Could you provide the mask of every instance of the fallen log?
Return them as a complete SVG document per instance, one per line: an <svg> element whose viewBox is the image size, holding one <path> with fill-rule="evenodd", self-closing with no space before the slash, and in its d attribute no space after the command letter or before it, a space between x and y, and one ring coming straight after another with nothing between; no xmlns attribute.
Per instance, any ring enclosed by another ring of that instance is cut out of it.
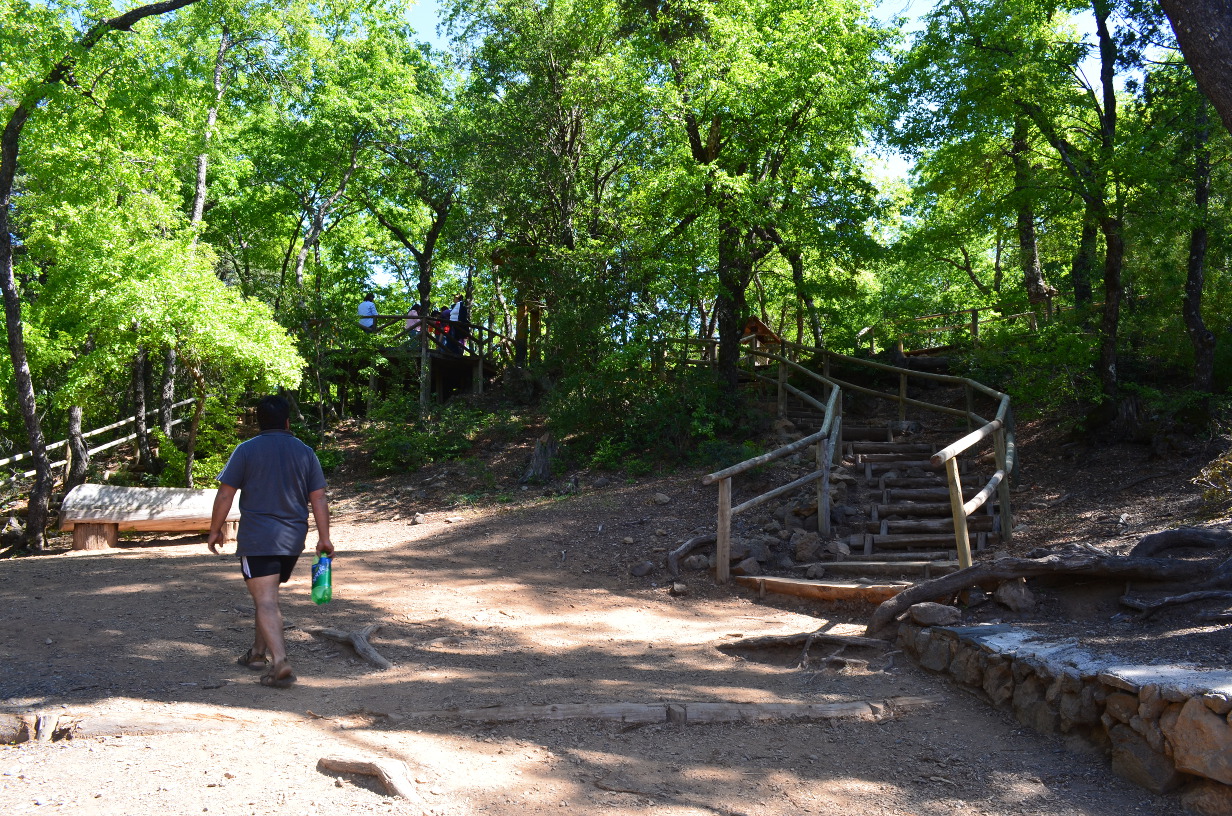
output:
<svg viewBox="0 0 1232 816"><path fill-rule="evenodd" d="M749 649L802 646L808 643L818 643L859 648L885 648L886 644L884 640L856 635L838 635L817 630L812 632L803 632L786 635L754 637L724 644L723 649Z"/></svg>
<svg viewBox="0 0 1232 816"><path fill-rule="evenodd" d="M951 596L972 586L997 584L1020 578L1054 575L1066 575L1152 581L1198 581L1212 574L1210 561L1185 561L1172 559L1106 555L1087 553L1064 553L1036 559L1004 558L977 564L950 574L915 584L881 603L874 612L865 632L867 636L891 639L895 618L915 603ZM1216 570L1217 576L1227 569Z"/></svg>
<svg viewBox="0 0 1232 816"><path fill-rule="evenodd" d="M348 632L326 628L305 628L306 632L343 644L351 646L358 656L380 669L385 670L392 668L392 664L375 650L368 641L369 637L381 628L383 624L371 624L356 632Z"/></svg>
<svg viewBox="0 0 1232 816"><path fill-rule="evenodd" d="M703 534L691 538L667 555L667 566L672 577L680 577L679 560L687 555L695 549L705 546L716 544L717 539L715 534Z"/></svg>
<svg viewBox="0 0 1232 816"><path fill-rule="evenodd" d="M335 756L326 756L318 759L318 769L324 771L375 776L384 786L388 794L401 797L414 802L421 802L422 798L419 794L404 762L389 758L379 757L370 759Z"/></svg>
<svg viewBox="0 0 1232 816"><path fill-rule="evenodd" d="M1152 557L1165 550L1184 547L1191 547L1209 549L1232 546L1232 531L1218 529L1182 527L1174 529L1153 533L1143 537L1128 553L1128 557Z"/></svg>

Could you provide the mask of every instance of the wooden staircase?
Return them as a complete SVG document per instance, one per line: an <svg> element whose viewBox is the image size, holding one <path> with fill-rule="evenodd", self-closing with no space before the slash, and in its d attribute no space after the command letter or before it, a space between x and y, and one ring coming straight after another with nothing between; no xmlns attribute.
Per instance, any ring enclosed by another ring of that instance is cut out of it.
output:
<svg viewBox="0 0 1232 816"><path fill-rule="evenodd" d="M851 552L823 565L827 575L837 578L919 580L945 574L959 569L949 493L942 468L931 465L930 457L953 437L934 434L917 422L908 423L870 417L861 425L843 425L843 466L855 479L855 491L845 503L864 510L840 537ZM999 542L999 521L994 502L987 503L982 513L968 519L968 537L973 550L982 550ZM789 400L782 415L806 434L819 428L824 417L798 400ZM978 473L977 464L964 456L958 466L967 484L983 482L987 477ZM976 495L978 488L964 487L964 501ZM761 403L772 414L777 413L777 403ZM909 435L904 432L909 426L914 432Z"/></svg>

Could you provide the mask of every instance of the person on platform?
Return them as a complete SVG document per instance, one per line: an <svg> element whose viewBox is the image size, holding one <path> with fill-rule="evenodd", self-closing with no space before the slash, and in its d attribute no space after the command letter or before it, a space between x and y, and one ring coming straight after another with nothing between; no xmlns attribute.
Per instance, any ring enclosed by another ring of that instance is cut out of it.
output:
<svg viewBox="0 0 1232 816"><path fill-rule="evenodd" d="M224 539L222 530L236 494L240 492L240 522L236 540L242 575L255 607L255 634L253 644L237 661L246 668L263 672L261 685L285 689L297 680L287 657L278 587L289 579L306 542L309 508L317 527L317 555L332 555L325 478L315 452L290 432L288 401L278 396L266 396L257 406L257 421L262 433L238 445L218 479L220 483L214 502L207 545L212 553L219 554Z"/></svg>
<svg viewBox="0 0 1232 816"><path fill-rule="evenodd" d="M359 325L367 332L371 333L377 331L375 324L375 318L378 314L374 299L374 293L368 292L358 307L359 321Z"/></svg>
<svg viewBox="0 0 1232 816"><path fill-rule="evenodd" d="M404 327L408 336L408 340L413 341L419 338L421 329L420 308L418 303L412 305L407 313Z"/></svg>
<svg viewBox="0 0 1232 816"><path fill-rule="evenodd" d="M454 346L453 350L460 354L465 351L465 342L470 336L470 318L469 307L462 293L456 293L455 301L450 311L450 330L451 340Z"/></svg>

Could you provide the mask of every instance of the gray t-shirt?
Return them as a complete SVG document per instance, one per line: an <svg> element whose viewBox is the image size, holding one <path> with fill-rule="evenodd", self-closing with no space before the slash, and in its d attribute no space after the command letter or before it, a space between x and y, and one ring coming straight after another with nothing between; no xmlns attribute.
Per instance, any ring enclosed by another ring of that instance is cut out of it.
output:
<svg viewBox="0 0 1232 816"><path fill-rule="evenodd" d="M268 430L238 445L217 480L241 491L239 501L241 518L237 539L237 556L270 555L299 555L303 550L308 528L308 497L311 492L327 487L323 471L314 451L288 431Z"/></svg>

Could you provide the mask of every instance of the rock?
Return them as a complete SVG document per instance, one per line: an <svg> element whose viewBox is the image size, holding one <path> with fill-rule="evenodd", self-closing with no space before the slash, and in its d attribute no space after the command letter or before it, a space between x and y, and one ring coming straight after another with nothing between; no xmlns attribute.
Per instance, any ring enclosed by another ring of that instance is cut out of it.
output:
<svg viewBox="0 0 1232 816"><path fill-rule="evenodd" d="M1208 693L1201 696L1202 701L1210 710L1219 715L1226 716L1232 712L1232 701L1227 694L1221 693Z"/></svg>
<svg viewBox="0 0 1232 816"><path fill-rule="evenodd" d="M446 523L452 524L462 522L465 518L458 516L448 517L445 520Z"/></svg>
<svg viewBox="0 0 1232 816"><path fill-rule="evenodd" d="M795 432L798 428L791 420L784 418L773 421L772 428L775 432L786 433Z"/></svg>
<svg viewBox="0 0 1232 816"><path fill-rule="evenodd" d="M419 525L423 524L427 522L426 516L422 513L415 513L410 523L414 525Z"/></svg>
<svg viewBox="0 0 1232 816"><path fill-rule="evenodd" d="M672 582L669 589L669 593L673 596L687 596L689 591L687 585L681 582Z"/></svg>
<svg viewBox="0 0 1232 816"><path fill-rule="evenodd" d="M1172 723L1161 718L1161 726L1166 728L1164 733L1172 747L1173 759L1178 770L1209 778L1227 784L1232 784L1232 727L1227 720L1209 709L1200 698L1192 698L1182 706L1179 716Z"/></svg>
<svg viewBox="0 0 1232 816"><path fill-rule="evenodd" d="M1035 608L1036 602L1034 595L1026 586L1025 579L1020 578L1015 580L1003 582L993 593L993 599L1016 613L1029 612Z"/></svg>
<svg viewBox="0 0 1232 816"><path fill-rule="evenodd" d="M731 573L734 575L757 576L762 574L761 564L755 558L747 558L731 567Z"/></svg>
<svg viewBox="0 0 1232 816"><path fill-rule="evenodd" d="M826 551L837 556L844 557L851 555L851 548L846 542L839 539L834 539L827 542L825 546Z"/></svg>
<svg viewBox="0 0 1232 816"><path fill-rule="evenodd" d="M1232 816L1232 787L1204 780L1198 782L1185 790L1181 795L1180 802L1185 809L1201 816Z"/></svg>
<svg viewBox="0 0 1232 816"><path fill-rule="evenodd" d="M763 532L774 534L778 533L782 528L780 522L772 518L762 527Z"/></svg>
<svg viewBox="0 0 1232 816"><path fill-rule="evenodd" d="M817 534L800 530L791 535L790 544L794 549L795 559L802 562L814 559L820 547L820 538Z"/></svg>
<svg viewBox="0 0 1232 816"><path fill-rule="evenodd" d="M919 421L911 420L895 420L888 423L889 428L894 434L913 435L919 434L922 430L922 426Z"/></svg>
<svg viewBox="0 0 1232 816"><path fill-rule="evenodd" d="M815 580L823 578L826 572L825 567L819 564L814 564L809 567L806 572L806 578Z"/></svg>
<svg viewBox="0 0 1232 816"><path fill-rule="evenodd" d="M629 572L635 577L643 577L648 575L655 570L655 563L648 561L642 561L630 567Z"/></svg>
<svg viewBox="0 0 1232 816"><path fill-rule="evenodd" d="M912 605L907 612L913 622L921 626L939 626L950 625L958 623L961 617L960 611L952 606L931 602L923 602Z"/></svg>
<svg viewBox="0 0 1232 816"><path fill-rule="evenodd" d="M655 493L653 497L653 502L657 505L665 505L671 502L671 498L667 495L663 493Z"/></svg>
<svg viewBox="0 0 1232 816"><path fill-rule="evenodd" d="M706 555L698 554L687 556L680 564L686 569L695 571L708 569L710 565L709 559Z"/></svg>
<svg viewBox="0 0 1232 816"><path fill-rule="evenodd" d="M792 536L794 531L790 529L779 529L776 535L779 539L783 541L788 541Z"/></svg>
<svg viewBox="0 0 1232 816"><path fill-rule="evenodd" d="M622 539L622 544L627 545L631 545L635 543L634 539L631 537L626 537Z"/></svg>
<svg viewBox="0 0 1232 816"><path fill-rule="evenodd" d="M1013 684L1011 671L1009 665L1003 660L990 660L985 672L981 687L988 696L994 706L1000 706L1011 699L1013 691Z"/></svg>
<svg viewBox="0 0 1232 816"><path fill-rule="evenodd" d="M666 536L668 532L664 529L660 528L655 530L655 536Z"/></svg>
<svg viewBox="0 0 1232 816"><path fill-rule="evenodd" d="M1144 739L1126 725L1116 724L1108 732L1112 745L1112 770L1120 777L1156 793L1165 793L1178 787L1183 780L1172 761L1151 749Z"/></svg>
<svg viewBox="0 0 1232 816"><path fill-rule="evenodd" d="M606 487L611 484L611 480L606 477L600 477L596 479L591 483L591 487L598 489Z"/></svg>
<svg viewBox="0 0 1232 816"><path fill-rule="evenodd" d="M1139 701L1135 695L1117 692L1109 695L1105 703L1105 712L1121 723L1128 723L1130 719L1137 715Z"/></svg>
<svg viewBox="0 0 1232 816"><path fill-rule="evenodd" d="M796 566L796 561L792 559L789 555L781 555L776 564L777 568L784 570L790 570Z"/></svg>
<svg viewBox="0 0 1232 816"><path fill-rule="evenodd" d="M973 608L982 604L988 601L988 595L983 590L973 587L960 591L958 596L959 602L969 608Z"/></svg>
<svg viewBox="0 0 1232 816"><path fill-rule="evenodd" d="M919 658L921 666L931 671L938 672L944 671L950 664L951 655L950 651L951 641L937 637L929 639L929 643L922 651Z"/></svg>

